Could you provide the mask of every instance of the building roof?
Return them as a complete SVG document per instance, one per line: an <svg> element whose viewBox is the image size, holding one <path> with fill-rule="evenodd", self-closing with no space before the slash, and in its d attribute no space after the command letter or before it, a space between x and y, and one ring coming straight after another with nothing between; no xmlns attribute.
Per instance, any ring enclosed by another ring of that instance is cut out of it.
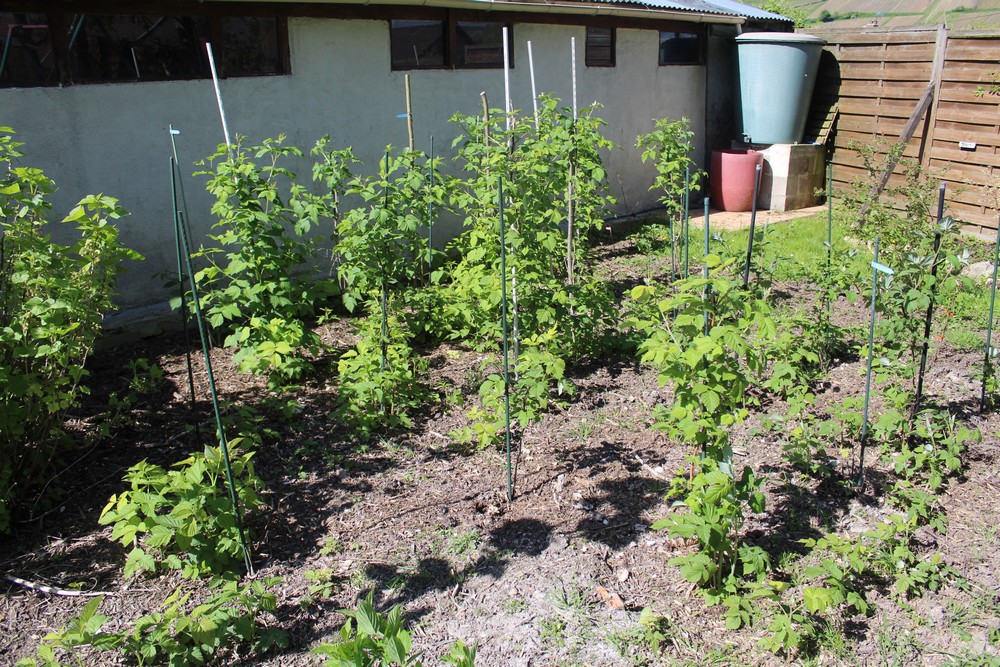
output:
<svg viewBox="0 0 1000 667"><path fill-rule="evenodd" d="M534 13L609 15L673 19L686 21L741 24L749 20L786 22L791 23L791 19L735 0L420 0L416 2L412 0L243 0L250 2L265 2L277 4L338 4L397 5L419 4L424 6L519 11ZM213 3L231 1L227 0L208 0Z"/></svg>
<svg viewBox="0 0 1000 667"><path fill-rule="evenodd" d="M705 14L715 14L759 20L792 21L783 16L732 0L604 0L612 4L627 4L678 11L687 11Z"/></svg>

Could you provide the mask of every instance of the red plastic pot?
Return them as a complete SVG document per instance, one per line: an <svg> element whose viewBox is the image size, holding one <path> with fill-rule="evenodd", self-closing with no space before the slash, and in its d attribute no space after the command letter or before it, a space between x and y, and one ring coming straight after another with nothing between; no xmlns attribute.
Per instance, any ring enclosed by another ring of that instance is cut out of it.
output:
<svg viewBox="0 0 1000 667"><path fill-rule="evenodd" d="M760 151L746 150L715 150L712 154L710 177L711 203L716 210L733 211L748 211L752 209L756 175L756 166L762 163L763 155Z"/></svg>

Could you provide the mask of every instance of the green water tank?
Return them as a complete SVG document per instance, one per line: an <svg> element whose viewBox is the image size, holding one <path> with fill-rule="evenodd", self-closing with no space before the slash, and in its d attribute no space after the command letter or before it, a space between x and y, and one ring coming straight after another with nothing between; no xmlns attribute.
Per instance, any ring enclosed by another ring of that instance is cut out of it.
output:
<svg viewBox="0 0 1000 667"><path fill-rule="evenodd" d="M805 126L822 50L826 40L807 34L770 32L749 32L736 37L739 91L743 140L755 144L793 144L801 141Z"/></svg>

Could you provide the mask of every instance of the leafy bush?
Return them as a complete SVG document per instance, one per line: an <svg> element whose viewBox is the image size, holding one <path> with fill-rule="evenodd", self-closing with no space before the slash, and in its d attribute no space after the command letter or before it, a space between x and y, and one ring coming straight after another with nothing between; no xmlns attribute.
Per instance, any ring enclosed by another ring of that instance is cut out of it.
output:
<svg viewBox="0 0 1000 667"><path fill-rule="evenodd" d="M344 353L338 363L339 386L340 397L343 402L338 415L363 434L368 434L381 426L411 426L409 413L420 406L427 398L427 392L419 385L419 375L426 367L426 360L414 357L409 342L410 335L394 315L387 315L384 331L380 314L377 310L363 321L359 331L360 339L354 348Z"/></svg>
<svg viewBox="0 0 1000 667"><path fill-rule="evenodd" d="M456 116L452 120L460 124L464 132L456 141L461 163L470 176L452 189L454 205L464 216L466 229L450 246L461 258L450 271L452 296L444 316L457 323L454 338L470 338L484 346L496 346L501 338L499 316L503 279L507 280L519 337L542 335L558 323L560 338L551 348L559 355L593 351L603 329L613 323L613 309L603 282L594 280L584 244L576 241L603 226L603 216L614 200L606 194L606 174L600 153L613 145L599 133L603 122L594 115L594 109L584 109L575 122L569 109L560 109L555 99L545 98L540 105L538 130L531 119L518 119L508 131L499 112L487 120L477 116ZM503 175L508 276L500 276L498 178Z"/></svg>
<svg viewBox="0 0 1000 667"><path fill-rule="evenodd" d="M651 189L662 190L660 201L666 208L668 215L672 216L683 212L683 199L686 173L693 192L700 189L698 183L700 175L696 169L696 163L692 160L694 132L689 129L689 122L687 118L675 121L665 118L655 121L656 129L649 133L638 137L636 147L643 149L641 156L642 162L653 161L657 174Z"/></svg>
<svg viewBox="0 0 1000 667"><path fill-rule="evenodd" d="M357 303L371 294L411 284L426 273L426 242L419 233L429 226L431 209L440 209L445 205L447 189L441 176L423 153L416 151L406 151L393 158L389 146L386 152L389 162L381 164L378 178L356 178L349 182L348 194L356 195L364 201L364 205L346 212L337 228L337 242L334 251L338 259L337 273L345 287L343 297L346 308L353 311Z"/></svg>
<svg viewBox="0 0 1000 667"><path fill-rule="evenodd" d="M637 319L633 324L647 336L640 348L641 360L657 370L659 383L674 386L673 404L668 408L658 405L655 426L679 441L690 444L709 457L719 460L732 458L728 446L728 428L746 418L747 389L751 386L751 373L760 374L765 360L759 341L774 338L775 327L767 304L741 290L739 284L722 274L733 262L722 262L718 256L710 255L706 261L712 272L709 278L698 276L681 279L675 285L676 294L659 300L659 291L652 286L640 285L633 289L632 298L638 300L657 299L655 311L646 311L646 319Z"/></svg>
<svg viewBox="0 0 1000 667"><path fill-rule="evenodd" d="M376 611L373 605L373 592L360 602L356 610L346 609L338 611L349 618L339 632L340 640L334 643L323 643L312 652L325 657L324 664L328 667L387 667L394 664L403 667L422 667L420 655L413 653L411 635L403 626L402 609L400 605L394 606L386 615ZM458 640L451 647L449 654L442 661L457 667L475 667L476 646L470 647Z"/></svg>
<svg viewBox="0 0 1000 667"><path fill-rule="evenodd" d="M220 146L218 151L202 163L211 169L200 173L208 176L207 188L216 200L211 211L220 219L214 226L218 233L210 236L216 245L200 250L194 255L210 263L195 274L201 291L201 307L212 327L229 330L225 346L239 348L237 357L241 370L268 375L272 388L300 379L311 367L307 356L316 354L322 347L319 337L304 323L335 290L333 282L319 279L317 259L320 226L336 220L339 215L336 193L354 160L349 151L329 152L323 139L317 144L314 177L330 189L321 195L311 194L282 163L303 156L299 148L285 145L281 136L246 150L239 139L234 147ZM253 160L263 158L263 166Z"/></svg>
<svg viewBox="0 0 1000 667"><path fill-rule="evenodd" d="M39 486L63 445L62 417L87 389L80 383L85 375L84 365L100 332L103 314L112 308L112 296L125 260L142 258L119 243L119 230L112 222L125 214L115 198L96 194L82 199L61 224L75 225L80 240L68 246L52 241L48 218L52 206L46 199L55 189L55 184L36 168L18 166L20 144L12 139L12 129L0 126L0 533L7 532L12 507Z"/></svg>
<svg viewBox="0 0 1000 667"><path fill-rule="evenodd" d="M286 632L276 628L261 628L258 618L262 612L273 612L276 608L276 596L267 589L281 580L273 578L240 586L236 581L215 582L219 591L192 608L189 604L191 593L182 594L179 587L163 601L160 611L139 618L125 632L109 633L100 631L109 618L97 613L104 596L92 598L77 617L72 620L61 630L47 635L37 651L38 660L30 658L19 661L16 667L60 667L59 654L66 653L78 664L83 664L78 649L88 647L103 651L120 651L141 664L168 664L174 667L203 665L220 658L225 650L236 645L249 646L255 653L263 653L275 646L284 645L287 641Z"/></svg>
<svg viewBox="0 0 1000 667"><path fill-rule="evenodd" d="M682 576L690 582L718 591L722 590L725 585L746 578L762 578L769 570L769 559L762 549L741 544L739 534L744 518L744 506L755 512L763 512L764 496L759 490L762 483L747 466L738 480L722 470L717 462L711 459L702 459L700 472L689 482L689 490L683 501L689 512L669 516L656 522L651 526L654 530L667 529L672 537L697 539L698 553L672 558L670 564L680 566Z"/></svg>
<svg viewBox="0 0 1000 667"><path fill-rule="evenodd" d="M849 147L858 153L863 165L863 176L855 179L851 186L843 192L840 206L841 212L856 234L868 242L880 236L884 263L894 266L933 235L936 220L932 214L936 209L938 197L938 181L929 178L918 162L901 156L904 146L897 145L887 146L880 142L865 143L853 142ZM879 197L871 197L872 188L878 184L886 167L894 158L899 160L894 172L903 176L898 185L894 182L885 188Z"/></svg>
<svg viewBox="0 0 1000 667"><path fill-rule="evenodd" d="M511 422L514 428L524 429L533 422L539 420L551 404L560 402L562 396L570 396L575 393L575 387L565 376L566 363L548 348L556 334L554 329L541 336L534 336L523 341L521 352L513 367L514 374L509 391L510 395ZM475 441L483 448L498 443L506 427L505 383L502 368L485 379L479 390L481 405L470 410L469 415L472 424L456 434L460 441Z"/></svg>
<svg viewBox="0 0 1000 667"><path fill-rule="evenodd" d="M111 497L100 517L100 524L113 524L112 537L126 547L132 546L123 572L126 578L142 572L154 572L161 568L183 570L186 576L195 577L208 572L219 574L227 571L242 560L242 547L234 508L226 487L225 466L221 448L207 446L203 453L196 453L167 470L144 461L131 467L124 479L132 488ZM262 503L257 492L263 485L255 475L250 453L239 454L231 450L232 473L241 507L257 509ZM238 446L239 439L230 441L230 447Z"/></svg>

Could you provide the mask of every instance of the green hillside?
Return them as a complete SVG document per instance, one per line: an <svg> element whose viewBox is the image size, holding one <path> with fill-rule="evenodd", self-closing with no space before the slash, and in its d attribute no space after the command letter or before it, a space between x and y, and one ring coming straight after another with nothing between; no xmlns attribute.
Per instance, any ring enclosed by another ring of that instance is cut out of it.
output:
<svg viewBox="0 0 1000 667"><path fill-rule="evenodd" d="M944 24L953 29L962 30L1000 30L1000 0L780 0L752 4L767 5L769 10L780 11L779 5L786 7L792 18L803 18L806 26L820 25L833 28L863 28L867 26L892 27L930 26Z"/></svg>

